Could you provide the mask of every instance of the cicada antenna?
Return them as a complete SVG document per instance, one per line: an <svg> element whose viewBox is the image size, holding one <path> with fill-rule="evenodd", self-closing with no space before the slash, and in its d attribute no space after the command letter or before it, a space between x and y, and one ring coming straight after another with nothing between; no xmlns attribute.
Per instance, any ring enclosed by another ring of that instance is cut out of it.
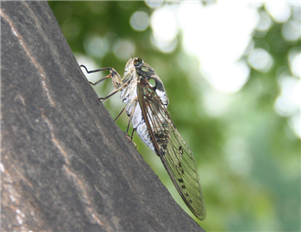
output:
<svg viewBox="0 0 304 234"><path fill-rule="evenodd" d="M129 51L130 53L132 59L133 57L132 53L129 47Z"/></svg>

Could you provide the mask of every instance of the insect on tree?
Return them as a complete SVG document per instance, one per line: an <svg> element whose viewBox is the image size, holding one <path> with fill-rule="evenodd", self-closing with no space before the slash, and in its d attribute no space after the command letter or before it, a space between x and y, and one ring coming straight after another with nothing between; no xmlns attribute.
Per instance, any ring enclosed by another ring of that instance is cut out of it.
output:
<svg viewBox="0 0 304 234"><path fill-rule="evenodd" d="M131 141L135 130L144 143L152 149L160 158L172 181L183 200L188 207L198 219L203 220L206 214L205 207L195 160L193 154L177 130L167 110L169 102L163 83L151 66L144 62L141 58L136 57L128 60L124 72L123 79L114 68L108 67L90 71L84 65L80 65L85 69L87 73L91 73L103 71L109 71L110 74L95 83L90 83L94 86L108 78L112 78L112 84L115 88L109 95L104 98L99 99L104 101L121 90L120 98L126 105L115 120L115 122L124 111L130 117L126 133L128 134L130 123L132 123L133 129L131 136Z"/></svg>

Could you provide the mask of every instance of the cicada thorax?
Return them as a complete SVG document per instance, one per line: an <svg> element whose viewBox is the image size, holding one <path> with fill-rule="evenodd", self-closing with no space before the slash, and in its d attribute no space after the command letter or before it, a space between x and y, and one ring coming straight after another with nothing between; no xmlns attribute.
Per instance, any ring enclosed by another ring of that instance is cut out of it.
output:
<svg viewBox="0 0 304 234"><path fill-rule="evenodd" d="M131 122L133 127L136 131L138 135L144 143L148 146L157 154L159 154L155 148L155 145L152 140L146 121L143 116L142 109L140 106L138 99L138 94L137 89L141 87L137 85L141 80L145 80L145 85L144 98L149 98L149 95L153 95L158 97L159 103L165 108L167 108L169 102L162 82L155 72L154 69L147 64L141 64L138 66L134 66L133 60L129 60L127 64L126 64L124 76L122 79L123 83L128 82L129 84L126 88L122 90L121 97L122 101L126 104L126 111L127 115L131 118ZM165 123L168 121L164 121L165 116L160 112L156 110L152 113L153 108L147 108L149 113L145 113L149 116L156 116L162 121L154 122L151 121L152 118L148 118L149 123L148 123L153 133L163 155L165 155L167 147L169 140L168 138L170 133L168 127ZM159 105L154 105L157 107Z"/></svg>

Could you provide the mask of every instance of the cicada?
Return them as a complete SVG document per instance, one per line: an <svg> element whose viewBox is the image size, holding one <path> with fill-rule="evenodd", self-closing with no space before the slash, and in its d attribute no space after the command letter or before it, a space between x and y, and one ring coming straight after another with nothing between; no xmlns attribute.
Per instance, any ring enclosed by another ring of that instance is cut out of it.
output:
<svg viewBox="0 0 304 234"><path fill-rule="evenodd" d="M162 81L151 66L143 61L141 58L136 57L128 60L125 68L123 77L121 77L114 68L108 67L92 71L88 71L86 67L82 65L80 66L85 68L87 73L91 73L95 72L108 70L110 74L104 78L96 82L90 84L95 85L108 78L112 78L112 84L115 88L109 95L104 98L99 98L104 101L116 93L121 91L120 97L125 105L124 109L120 113L118 117L125 111L130 118L127 130L127 135L130 123L132 123L133 129L131 140L135 130L142 141L158 155L169 175L178 192L187 206L198 219L203 220L206 214L205 207L195 160L193 154L177 130L167 110L169 102L164 85Z"/></svg>

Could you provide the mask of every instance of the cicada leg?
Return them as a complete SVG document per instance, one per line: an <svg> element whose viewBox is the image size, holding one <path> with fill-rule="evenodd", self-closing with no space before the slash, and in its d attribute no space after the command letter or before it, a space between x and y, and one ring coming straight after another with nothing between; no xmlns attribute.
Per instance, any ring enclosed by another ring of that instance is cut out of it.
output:
<svg viewBox="0 0 304 234"><path fill-rule="evenodd" d="M109 78L112 78L112 85L114 86L114 90L104 98L102 97L98 99L101 100L103 102L115 94L119 91L120 91L128 85L129 84L125 83L123 84L121 77L117 71L113 68L108 67L89 71L84 65L80 65L80 67L83 67L86 71L88 74L97 72L109 70L110 74L103 78L99 80L94 83L90 82L89 83L94 86Z"/></svg>
<svg viewBox="0 0 304 234"><path fill-rule="evenodd" d="M126 107L124 107L117 117L116 117L114 121L116 122L117 120L125 110Z"/></svg>
<svg viewBox="0 0 304 234"><path fill-rule="evenodd" d="M133 134L134 136L135 129L133 129L131 137L128 135L126 135L128 139L132 142L135 148L137 148L137 147L136 143L132 140L133 138Z"/></svg>
<svg viewBox="0 0 304 234"><path fill-rule="evenodd" d="M133 138L135 130L134 128L131 135L131 139L133 142ZM138 146L134 143L136 147Z"/></svg>
<svg viewBox="0 0 304 234"><path fill-rule="evenodd" d="M90 84L92 84L94 86L100 83L106 79L108 78L112 78L112 83L115 88L116 89L117 89L122 85L122 81L121 77L114 68L112 68L108 67L95 70L93 70L89 71L84 65L80 65L80 67L83 67L86 71L88 74L97 72L109 70L110 74L94 83L90 82Z"/></svg>
<svg viewBox="0 0 304 234"><path fill-rule="evenodd" d="M131 138L128 134L129 127L130 125L131 119L130 117L128 124L126 132L126 136L133 144L135 148L137 148L137 144L136 146L135 142L133 142L133 138L135 130L134 128L131 135ZM124 107L117 117L116 117L114 121L116 122L117 120L125 110L126 107Z"/></svg>
<svg viewBox="0 0 304 234"><path fill-rule="evenodd" d="M120 90L118 89L113 89L115 90L111 91L112 92L105 97L100 97L99 99L102 103L115 94Z"/></svg>

